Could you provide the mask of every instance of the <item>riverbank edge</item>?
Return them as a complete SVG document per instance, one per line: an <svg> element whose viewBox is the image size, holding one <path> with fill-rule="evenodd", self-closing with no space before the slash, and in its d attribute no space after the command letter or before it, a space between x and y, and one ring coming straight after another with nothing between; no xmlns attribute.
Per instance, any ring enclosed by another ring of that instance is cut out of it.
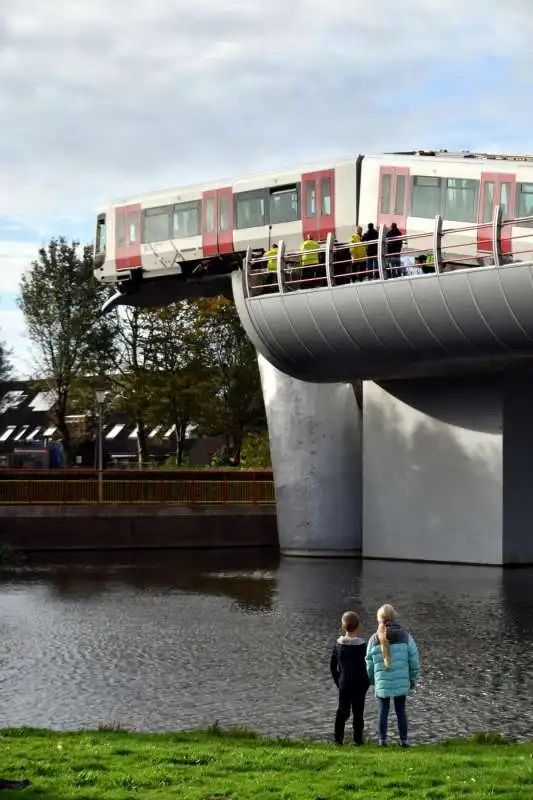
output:
<svg viewBox="0 0 533 800"><path fill-rule="evenodd" d="M63 551L159 549L209 549L255 547L279 548L275 504L210 504L187 506L166 504L158 505L32 505L0 506L0 543L18 552L47 551Z"/></svg>
<svg viewBox="0 0 533 800"><path fill-rule="evenodd" d="M356 748L312 740L264 737L245 729L233 728L222 730L216 723L210 729L164 733L147 733L110 728L66 732L27 728L0 728L0 774L3 779L30 781L23 797L44 800L71 800L92 797L102 800L135 795L161 799L185 795L192 800L219 798L286 800L311 800L342 797L357 792L358 797L376 800L441 798L468 795L471 800L513 792L512 797L527 800L533 784L533 742L520 743L508 740L496 733L417 746L406 751L394 744L385 749L372 745Z"/></svg>
<svg viewBox="0 0 533 800"><path fill-rule="evenodd" d="M223 729L217 721L207 728L198 728L159 732L130 729L119 724L101 725L96 728L62 729L30 727L26 726L0 728L0 738L19 739L33 738L44 739L48 738L53 739L89 737L123 737L131 741L141 741L189 743L222 743L234 746L250 745L256 747L287 747L323 749L336 752L341 750L333 742L314 737L293 737L264 735L244 726L230 726ZM421 749L436 752L440 750L446 752L451 748L484 748L488 747L503 748L530 748L533 757L533 738L529 740L521 740L501 734L497 731L475 733L468 737L449 737L434 742L412 745L417 751ZM382 751L373 740L368 740L360 751L375 749ZM350 744L348 725L345 744ZM393 739L390 744L394 747Z"/></svg>

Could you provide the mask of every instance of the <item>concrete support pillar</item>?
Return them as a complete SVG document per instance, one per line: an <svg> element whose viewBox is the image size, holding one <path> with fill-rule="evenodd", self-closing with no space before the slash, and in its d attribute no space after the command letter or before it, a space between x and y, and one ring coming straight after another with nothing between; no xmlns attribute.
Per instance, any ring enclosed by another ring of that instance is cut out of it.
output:
<svg viewBox="0 0 533 800"><path fill-rule="evenodd" d="M361 554L361 411L351 384L316 384L299 381L279 371L262 356L257 355L267 416L276 494L277 516L281 552L288 555L323 556L347 556Z"/></svg>
<svg viewBox="0 0 533 800"><path fill-rule="evenodd" d="M492 565L533 563L533 537L530 530L533 513L533 376L527 372L515 372L502 376L413 380L363 384L363 553L364 557L471 563Z"/></svg>

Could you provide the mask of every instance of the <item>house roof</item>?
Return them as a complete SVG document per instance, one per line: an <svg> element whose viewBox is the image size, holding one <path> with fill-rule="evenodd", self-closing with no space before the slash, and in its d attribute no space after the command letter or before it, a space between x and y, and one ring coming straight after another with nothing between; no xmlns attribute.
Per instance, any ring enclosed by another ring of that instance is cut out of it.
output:
<svg viewBox="0 0 533 800"><path fill-rule="evenodd" d="M0 387L0 453L11 453L16 448L31 447L32 443L46 437L52 436L57 429L51 420L51 411L54 401L54 393L37 389L30 381L6 381ZM106 450L112 455L124 455L137 453L137 430L124 413L109 411L104 414L103 430ZM146 430L151 449L155 451L173 452L175 449L174 429L162 424Z"/></svg>

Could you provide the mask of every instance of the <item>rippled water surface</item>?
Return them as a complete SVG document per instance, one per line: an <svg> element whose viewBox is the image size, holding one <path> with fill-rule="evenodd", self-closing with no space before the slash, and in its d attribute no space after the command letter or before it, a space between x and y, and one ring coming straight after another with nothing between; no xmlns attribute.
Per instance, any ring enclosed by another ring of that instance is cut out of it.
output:
<svg viewBox="0 0 533 800"><path fill-rule="evenodd" d="M67 729L114 723L143 730L169 730L209 725L213 723L246 725L266 734L330 737L337 693L329 675L329 657L341 613L350 607L363 613L367 635L373 632L376 608L391 600L418 641L423 663L422 683L409 704L413 738L419 741L492 729L526 738L533 734L533 571L379 562L285 559L249 551L245 553L178 554L114 556L120 563L33 565L0 578L0 633L2 645L0 664L0 726L27 725ZM368 693L367 727L372 734L376 724L375 699Z"/></svg>

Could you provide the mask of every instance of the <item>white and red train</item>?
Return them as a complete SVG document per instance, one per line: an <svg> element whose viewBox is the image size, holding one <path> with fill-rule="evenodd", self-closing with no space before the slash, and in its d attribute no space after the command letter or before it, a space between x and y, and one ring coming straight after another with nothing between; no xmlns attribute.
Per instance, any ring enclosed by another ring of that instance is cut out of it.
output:
<svg viewBox="0 0 533 800"><path fill-rule="evenodd" d="M167 278L182 285L181 297L188 294L183 283L198 287L205 279L216 281L242 265L242 259L249 245L256 251L266 250L272 242L284 240L288 248L296 249L308 234L323 242L330 232L341 242L349 240L356 224L390 225L394 220L405 235L433 232L436 214L442 216L448 229L491 222L496 205L502 207L504 220L533 216L533 157L438 151L415 151L345 158L309 166L158 192L111 205L98 214L95 248L95 273L98 279L109 284L123 284L124 291L138 291L145 281ZM502 234L502 251L512 256L512 237L533 234L529 220L522 232L505 225ZM477 231L479 252L490 249L490 232Z"/></svg>

